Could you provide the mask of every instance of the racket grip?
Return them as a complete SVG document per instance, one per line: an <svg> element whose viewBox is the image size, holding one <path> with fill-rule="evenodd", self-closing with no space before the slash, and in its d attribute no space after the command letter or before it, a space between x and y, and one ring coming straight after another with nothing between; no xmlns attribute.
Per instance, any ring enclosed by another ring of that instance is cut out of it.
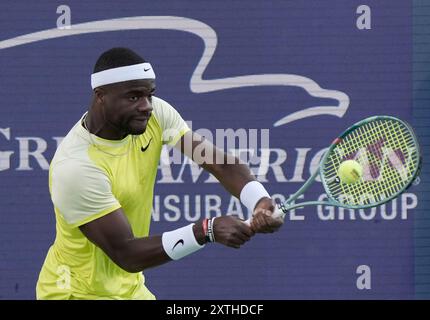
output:
<svg viewBox="0 0 430 320"><path fill-rule="evenodd" d="M275 219L280 217L284 218L285 214L281 209L277 208L274 212L272 216ZM248 226L250 226L252 219L252 217L244 221Z"/></svg>

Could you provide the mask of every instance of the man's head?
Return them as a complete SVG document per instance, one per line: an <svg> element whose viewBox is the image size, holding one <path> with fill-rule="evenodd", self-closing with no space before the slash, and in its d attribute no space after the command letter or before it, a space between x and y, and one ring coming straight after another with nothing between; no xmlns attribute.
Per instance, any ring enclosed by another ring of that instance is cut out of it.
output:
<svg viewBox="0 0 430 320"><path fill-rule="evenodd" d="M104 121L109 125L124 135L131 134L135 135L142 134L145 130L152 111L152 95L155 89L155 75L150 64L145 62L143 58L131 50L126 48L113 48L103 53L96 62L92 76L92 85L94 90L95 98L94 104L100 107Z"/></svg>

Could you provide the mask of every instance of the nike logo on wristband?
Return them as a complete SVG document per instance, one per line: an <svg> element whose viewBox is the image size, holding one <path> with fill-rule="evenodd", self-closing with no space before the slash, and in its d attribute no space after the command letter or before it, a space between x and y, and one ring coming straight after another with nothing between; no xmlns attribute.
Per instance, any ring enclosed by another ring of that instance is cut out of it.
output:
<svg viewBox="0 0 430 320"><path fill-rule="evenodd" d="M181 244L183 247L184 243L184 241L185 240L181 239L180 240L179 239L173 247L172 250L173 251L178 244Z"/></svg>

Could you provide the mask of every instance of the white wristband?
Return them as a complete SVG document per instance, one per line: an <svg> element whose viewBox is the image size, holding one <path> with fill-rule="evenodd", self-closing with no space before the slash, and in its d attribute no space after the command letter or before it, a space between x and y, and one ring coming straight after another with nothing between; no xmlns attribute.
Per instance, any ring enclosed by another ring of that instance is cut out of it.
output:
<svg viewBox="0 0 430 320"><path fill-rule="evenodd" d="M197 241L194 235L193 228L194 223L184 227L168 232L164 232L162 235L162 242L163 248L169 257L173 260L177 260L198 250L204 248L205 245L200 245Z"/></svg>
<svg viewBox="0 0 430 320"><path fill-rule="evenodd" d="M246 184L242 189L240 195L240 199L242 204L246 206L251 213L253 212L255 207L257 203L261 198L266 197L270 198L269 194L261 183L257 181L251 181Z"/></svg>

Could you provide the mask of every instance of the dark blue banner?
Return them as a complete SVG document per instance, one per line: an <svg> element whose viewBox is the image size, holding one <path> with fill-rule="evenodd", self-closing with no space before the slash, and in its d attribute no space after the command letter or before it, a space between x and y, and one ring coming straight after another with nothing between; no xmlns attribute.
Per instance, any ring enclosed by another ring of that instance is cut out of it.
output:
<svg viewBox="0 0 430 320"><path fill-rule="evenodd" d="M157 96L171 103L195 131L212 138L213 142L246 161L257 178L275 198L282 200L299 188L317 168L322 155L333 139L353 123L372 115L391 115L416 125L415 118L429 117L424 105L417 114L413 98L413 21L413 6L411 1L310 0L306 1L87 1L45 1L29 2L3 1L0 5L0 187L0 235L0 299L33 299L38 275L47 251L55 236L55 217L48 189L48 166L59 142L88 108L91 100L90 75L97 57L111 47L129 47L150 61L157 74ZM411 299L416 297L416 216L430 199L423 177L420 184L384 206L363 210L352 210L320 206L297 209L289 214L282 229L277 233L257 236L238 251L214 244L193 255L145 272L147 286L160 299ZM187 159L180 164L169 163L170 149L162 152L155 189L151 234L160 234L208 216L235 214L247 219L250 213L212 177ZM324 188L317 181L301 200L324 199ZM424 147L428 140L425 129L418 129ZM227 135L236 137L232 146L224 139ZM428 82L428 61L427 74L418 80Z"/></svg>

